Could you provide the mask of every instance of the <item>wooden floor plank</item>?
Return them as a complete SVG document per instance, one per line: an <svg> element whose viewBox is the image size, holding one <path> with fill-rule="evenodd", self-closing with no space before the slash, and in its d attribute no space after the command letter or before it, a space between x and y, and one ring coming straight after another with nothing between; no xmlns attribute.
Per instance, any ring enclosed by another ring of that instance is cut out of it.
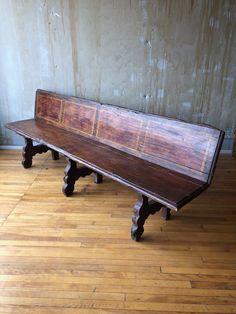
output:
<svg viewBox="0 0 236 314"><path fill-rule="evenodd" d="M74 314L125 314L141 314L219 313L236 313L236 175L236 159L221 155L212 187L177 213L173 213L171 221L162 221L159 214L150 217L145 226L143 241L137 243L130 240L130 226L133 206L136 200L136 193L106 177L101 185L94 184L90 176L77 181L74 195L67 199L61 192L65 162L64 158L54 162L48 153L34 157L32 169L23 169L21 165L21 151L1 151L0 159L0 313L41 314L51 313Z"/></svg>

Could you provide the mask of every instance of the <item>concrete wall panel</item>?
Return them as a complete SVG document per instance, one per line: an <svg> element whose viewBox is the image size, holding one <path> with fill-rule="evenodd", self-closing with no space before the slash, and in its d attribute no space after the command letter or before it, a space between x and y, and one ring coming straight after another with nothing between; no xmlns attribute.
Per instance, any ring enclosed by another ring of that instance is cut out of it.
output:
<svg viewBox="0 0 236 314"><path fill-rule="evenodd" d="M4 128L5 122L32 117L34 109L34 95L37 87L67 94L76 95L143 111L175 117L192 122L207 123L225 130L228 139L232 139L236 123L236 31L236 1L223 0L105 0L0 0L0 101L1 145L18 145L22 143L20 138Z"/></svg>

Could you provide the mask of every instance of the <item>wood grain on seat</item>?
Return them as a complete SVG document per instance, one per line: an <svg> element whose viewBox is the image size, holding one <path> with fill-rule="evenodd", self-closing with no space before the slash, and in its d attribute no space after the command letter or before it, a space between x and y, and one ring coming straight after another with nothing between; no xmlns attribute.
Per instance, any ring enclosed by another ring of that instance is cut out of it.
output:
<svg viewBox="0 0 236 314"><path fill-rule="evenodd" d="M31 119L12 123L8 126L13 130L26 137L30 137L34 140L42 143L52 148L60 151L67 156L117 180L124 183L138 191L174 209L178 209L188 202L190 198L197 195L209 185L204 182L150 162L116 149L100 142L89 139L80 135L69 132L44 122Z"/></svg>

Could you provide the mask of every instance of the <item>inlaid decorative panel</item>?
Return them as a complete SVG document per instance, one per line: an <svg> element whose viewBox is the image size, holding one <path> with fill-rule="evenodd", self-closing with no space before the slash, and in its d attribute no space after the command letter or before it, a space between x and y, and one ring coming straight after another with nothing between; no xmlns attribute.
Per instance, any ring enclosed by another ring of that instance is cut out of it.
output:
<svg viewBox="0 0 236 314"><path fill-rule="evenodd" d="M94 126L95 125L96 111L96 107L87 105L81 102L79 103L74 103L69 101L65 101L63 119L62 123L66 128L85 133L89 135L92 135Z"/></svg>
<svg viewBox="0 0 236 314"><path fill-rule="evenodd" d="M131 149L137 150L138 146L139 137L142 124L142 120L135 118L132 114L128 115L120 112L122 110L118 110L111 106L110 109L107 105L106 107L101 109L98 121L97 137L102 140L106 140L111 142L114 144L118 144Z"/></svg>
<svg viewBox="0 0 236 314"><path fill-rule="evenodd" d="M220 134L219 130L207 126L190 124L182 121L156 115L146 114L111 105L103 104L89 100L73 97L62 96L55 93L38 90L36 101L36 118L44 119L46 121L68 131L79 134L139 157L148 161L181 173L190 175L195 178L201 180L207 180L209 171L211 170L212 162Z"/></svg>
<svg viewBox="0 0 236 314"><path fill-rule="evenodd" d="M158 121L160 118L155 121L149 121L146 132L145 137L143 152L183 166L192 169L202 172L207 171L209 159L211 160L213 156L210 154L214 152L217 142L213 139L210 131L203 128L196 128L196 126L173 120L169 121L168 119L163 118L163 121Z"/></svg>
<svg viewBox="0 0 236 314"><path fill-rule="evenodd" d="M61 112L62 106L62 100L54 97L50 97L46 95L37 94L37 116L46 120L49 120L54 122L59 123L60 119Z"/></svg>

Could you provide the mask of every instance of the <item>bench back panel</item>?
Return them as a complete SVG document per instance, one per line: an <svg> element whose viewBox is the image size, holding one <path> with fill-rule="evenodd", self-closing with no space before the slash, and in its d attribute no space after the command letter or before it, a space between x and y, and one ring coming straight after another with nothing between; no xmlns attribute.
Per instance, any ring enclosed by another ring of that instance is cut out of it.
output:
<svg viewBox="0 0 236 314"><path fill-rule="evenodd" d="M206 182L209 180L210 173L214 165L215 156L219 149L223 138L223 132L217 129L203 125L196 125L156 115L146 114L110 105L101 104L96 102L74 97L66 97L54 93L38 90L36 98L36 119L42 119L46 122L67 130L96 140L149 161Z"/></svg>

